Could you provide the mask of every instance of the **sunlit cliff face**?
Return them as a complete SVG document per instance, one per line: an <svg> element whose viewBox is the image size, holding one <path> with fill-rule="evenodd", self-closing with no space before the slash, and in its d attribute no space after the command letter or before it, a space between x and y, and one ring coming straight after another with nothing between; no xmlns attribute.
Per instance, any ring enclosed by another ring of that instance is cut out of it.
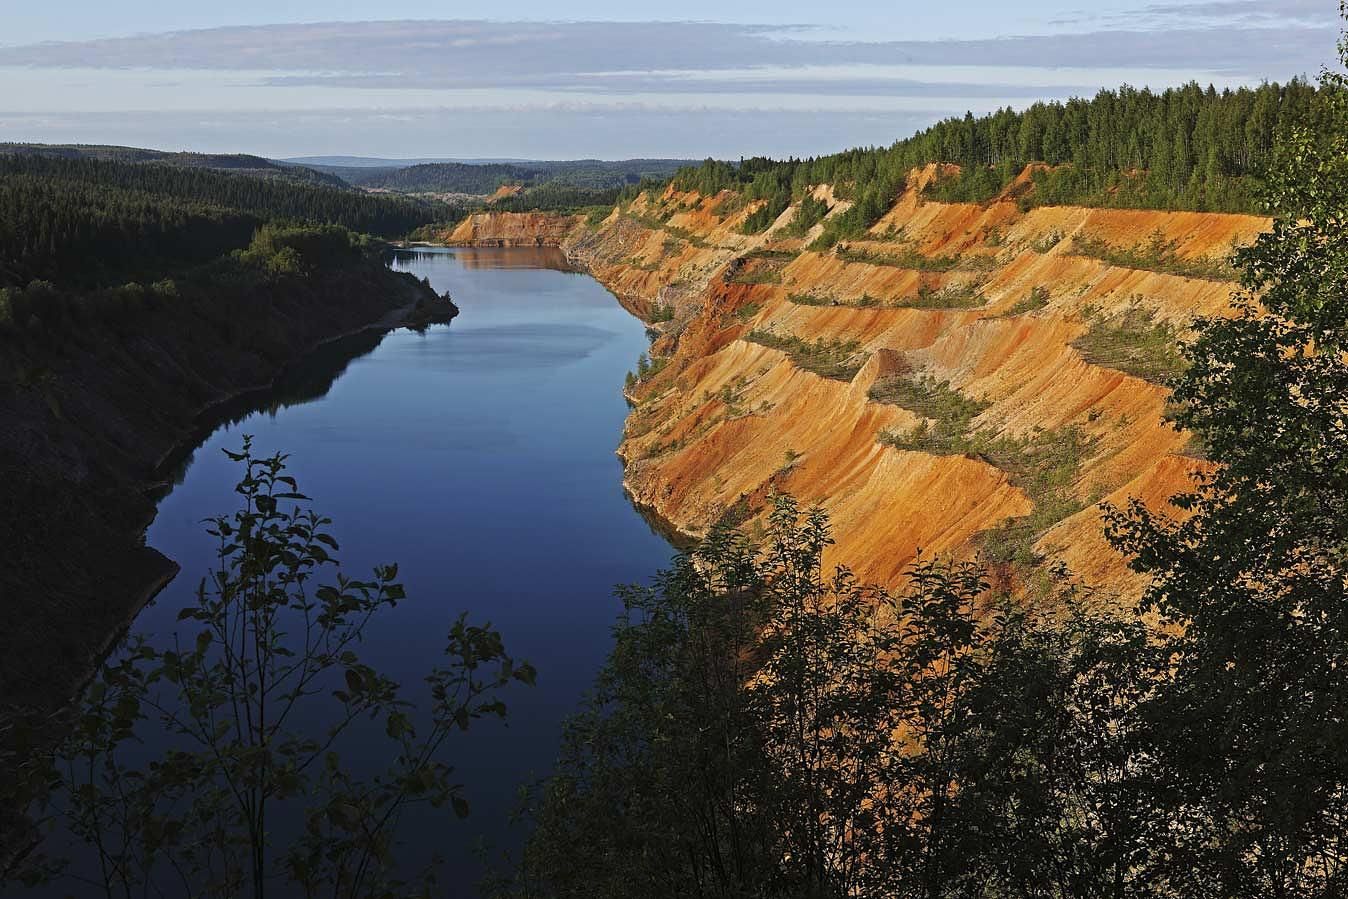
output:
<svg viewBox="0 0 1348 899"><path fill-rule="evenodd" d="M1158 509L1204 465L1185 435L1163 421L1168 395L1163 362L1177 361L1173 347L1193 316L1223 314L1235 286L1217 261L1267 227L1267 219L1238 215L1049 207L1024 212L1010 196L986 206L923 201L919 192L935 168L912 173L909 188L864 240L847 242L842 252L805 250L823 225L802 236L786 237L794 206L762 235L743 236L735 229L754 208L728 191L712 198L669 191L654 201L645 195L596 224L574 217L490 213L472 217L446 237L452 242L558 243L638 313L661 319L652 355L668 359L629 390L635 404L620 447L632 496L682 532L697 536L726 516L752 530L771 494L780 490L829 510L837 541L825 561L849 564L861 579L893 586L919 552L1013 560L995 567L998 577L1027 588L1050 561L1061 560L1085 581L1130 597L1139 588L1125 561L1104 542L1098 504L1136 497ZM1132 260L1101 259L1100 245L1132 250ZM822 349L835 367L823 373L805 357ZM837 214L847 206L823 186L815 191ZM1165 265L1144 258L1156 246L1166 247ZM964 414L954 425L947 410L953 401Z"/></svg>

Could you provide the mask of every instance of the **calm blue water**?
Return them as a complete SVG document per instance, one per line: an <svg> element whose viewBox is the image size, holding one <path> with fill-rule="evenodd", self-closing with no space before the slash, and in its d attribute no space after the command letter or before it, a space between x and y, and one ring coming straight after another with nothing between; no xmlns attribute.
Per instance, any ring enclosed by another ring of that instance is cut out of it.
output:
<svg viewBox="0 0 1348 899"><path fill-rule="evenodd" d="M368 351L368 344L333 350L292 374L288 391L255 404L266 407L216 431L197 449L148 533L148 542L181 564L184 572L138 619L133 630L166 635L212 559L213 544L198 522L233 508L238 469L219 450L238 448L243 434L251 434L258 454L285 451L302 490L333 520L344 569L353 576L367 574L372 565L397 561L410 599L373 626L362 652L366 660L415 690L423 673L438 662L448 624L461 610L500 629L511 652L536 664L538 687L510 690L508 725L485 725L456 746L454 760L474 812L464 823L441 816L413 834L416 851L434 849L464 871L477 871L471 847L479 835L509 846L504 820L520 783L547 772L556 754L561 720L574 710L611 644L610 627L618 610L613 585L644 580L668 562L672 550L639 516L621 490L621 464L614 454L626 411L620 385L647 343L643 327L589 276L551 269L563 261L555 251L477 249L415 251L398 256L393 266L428 278L437 291L448 290L463 312L451 325L387 334L372 351L348 361L341 353ZM347 755L354 765L371 763L387 744L376 739ZM277 401L322 394L289 407Z"/></svg>

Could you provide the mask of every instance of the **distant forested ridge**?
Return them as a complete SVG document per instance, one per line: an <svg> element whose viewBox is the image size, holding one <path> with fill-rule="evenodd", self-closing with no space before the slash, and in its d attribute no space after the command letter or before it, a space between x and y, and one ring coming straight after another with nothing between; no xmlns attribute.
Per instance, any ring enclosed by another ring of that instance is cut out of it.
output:
<svg viewBox="0 0 1348 899"><path fill-rule="evenodd" d="M710 194L728 188L768 202L746 226L746 230L762 230L811 184L831 183L839 195L856 203L850 210L829 220L826 242L862 232L888 211L913 168L935 162L960 166L960 172L940 179L928 188L930 198L946 201L986 202L1007 189L1026 206L1067 204L1250 213L1260 211L1261 176L1271 158L1275 136L1313 111L1319 101L1316 87L1295 79L1289 83L1220 91L1194 83L1160 92L1129 87L1099 92L1094 98L1034 104L1021 112L1008 108L980 117L953 117L884 148L860 148L818 158L778 160L754 157L735 164L712 160L679 171L672 180L676 188ZM1011 185L1026 165L1043 164L1024 187Z"/></svg>
<svg viewBox="0 0 1348 899"><path fill-rule="evenodd" d="M195 265L248 245L258 227L270 221L331 225L383 237L401 236L445 213L419 201L188 166L0 152L0 285L20 286L36 278L81 286L100 286L120 280L158 278L178 267Z"/></svg>
<svg viewBox="0 0 1348 899"><path fill-rule="evenodd" d="M452 193L487 196L503 184L529 181L536 175L536 171L512 164L491 164L477 165L461 163L430 163L395 169L372 169L362 172L343 172L343 178L353 184L408 193Z"/></svg>
<svg viewBox="0 0 1348 899"><path fill-rule="evenodd" d="M233 154L165 151L152 149L116 146L111 145L0 143L0 155L39 155L70 159L93 159L118 162L139 163L157 163L192 168L203 168L340 188L350 187L341 178L300 164L281 163L250 154L237 153Z"/></svg>
<svg viewBox="0 0 1348 899"><path fill-rule="evenodd" d="M519 184L530 188L550 184L595 191L617 189L651 178L665 179L688 164L687 160L665 159L635 159L620 161L585 160L474 164L468 163L429 163L397 168L365 168L319 167L324 171L337 174L348 182L362 187L379 188L409 193L458 193L474 195L489 195L503 184Z"/></svg>

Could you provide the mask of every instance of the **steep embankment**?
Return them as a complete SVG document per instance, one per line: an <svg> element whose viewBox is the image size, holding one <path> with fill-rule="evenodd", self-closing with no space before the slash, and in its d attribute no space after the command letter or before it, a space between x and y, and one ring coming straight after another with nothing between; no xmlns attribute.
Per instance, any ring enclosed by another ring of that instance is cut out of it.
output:
<svg viewBox="0 0 1348 899"><path fill-rule="evenodd" d="M1137 588L1123 561L1103 540L1097 503L1137 496L1156 507L1185 486L1200 461L1184 435L1164 423L1166 376L1177 370L1176 340L1193 317L1227 309L1234 277L1223 261L1233 246L1250 242L1268 221L1253 216L1059 207L1022 208L1014 196L1028 186L1023 178L1001 200L985 205L926 202L920 192L935 170L928 166L864 238L822 251L805 249L823 226L795 229L792 206L762 235L743 236L735 229L755 207L733 194L643 196L599 222L494 213L473 217L447 236L449 242L556 242L659 330L652 370L628 391L635 404L620 448L631 495L681 531L697 536L725 518L752 526L771 492L781 490L829 509L837 538L831 561L847 561L863 579L893 584L917 553L983 554L999 564L1000 576L1029 587L1047 559L1062 559L1087 581L1128 594ZM825 186L814 190L835 215L848 207Z"/></svg>

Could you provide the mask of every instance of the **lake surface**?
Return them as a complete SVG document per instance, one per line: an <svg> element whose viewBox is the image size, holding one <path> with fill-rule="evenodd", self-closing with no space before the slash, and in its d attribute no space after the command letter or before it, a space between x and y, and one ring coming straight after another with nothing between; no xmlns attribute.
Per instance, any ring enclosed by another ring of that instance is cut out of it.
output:
<svg viewBox="0 0 1348 899"><path fill-rule="evenodd" d="M332 518L345 572L365 576L373 565L397 561L409 599L372 626L361 654L417 696L423 674L440 660L448 625L461 611L497 626L510 652L538 667L538 686L508 691L509 723L474 726L452 757L474 811L465 822L441 815L415 833L415 854L434 849L468 874L479 869L471 846L482 835L505 847L516 842L503 823L521 783L547 773L556 755L561 722L576 707L611 644L610 628L619 609L611 588L620 583L643 582L669 561L672 550L645 522L622 492L620 462L614 454L627 408L621 392L624 375L649 345L643 327L593 278L569 271L558 251L523 249L430 249L398 253L392 264L450 292L462 311L452 324L339 341L287 375L272 394L250 398L187 459L146 540L182 565L178 579L138 618L133 630L165 636L213 559L214 543L202 530L201 519L232 510L239 470L220 450L239 448L243 434L252 435L255 454L291 453L290 468L318 511ZM346 758L355 767L364 748L375 756L389 745L379 737Z"/></svg>

